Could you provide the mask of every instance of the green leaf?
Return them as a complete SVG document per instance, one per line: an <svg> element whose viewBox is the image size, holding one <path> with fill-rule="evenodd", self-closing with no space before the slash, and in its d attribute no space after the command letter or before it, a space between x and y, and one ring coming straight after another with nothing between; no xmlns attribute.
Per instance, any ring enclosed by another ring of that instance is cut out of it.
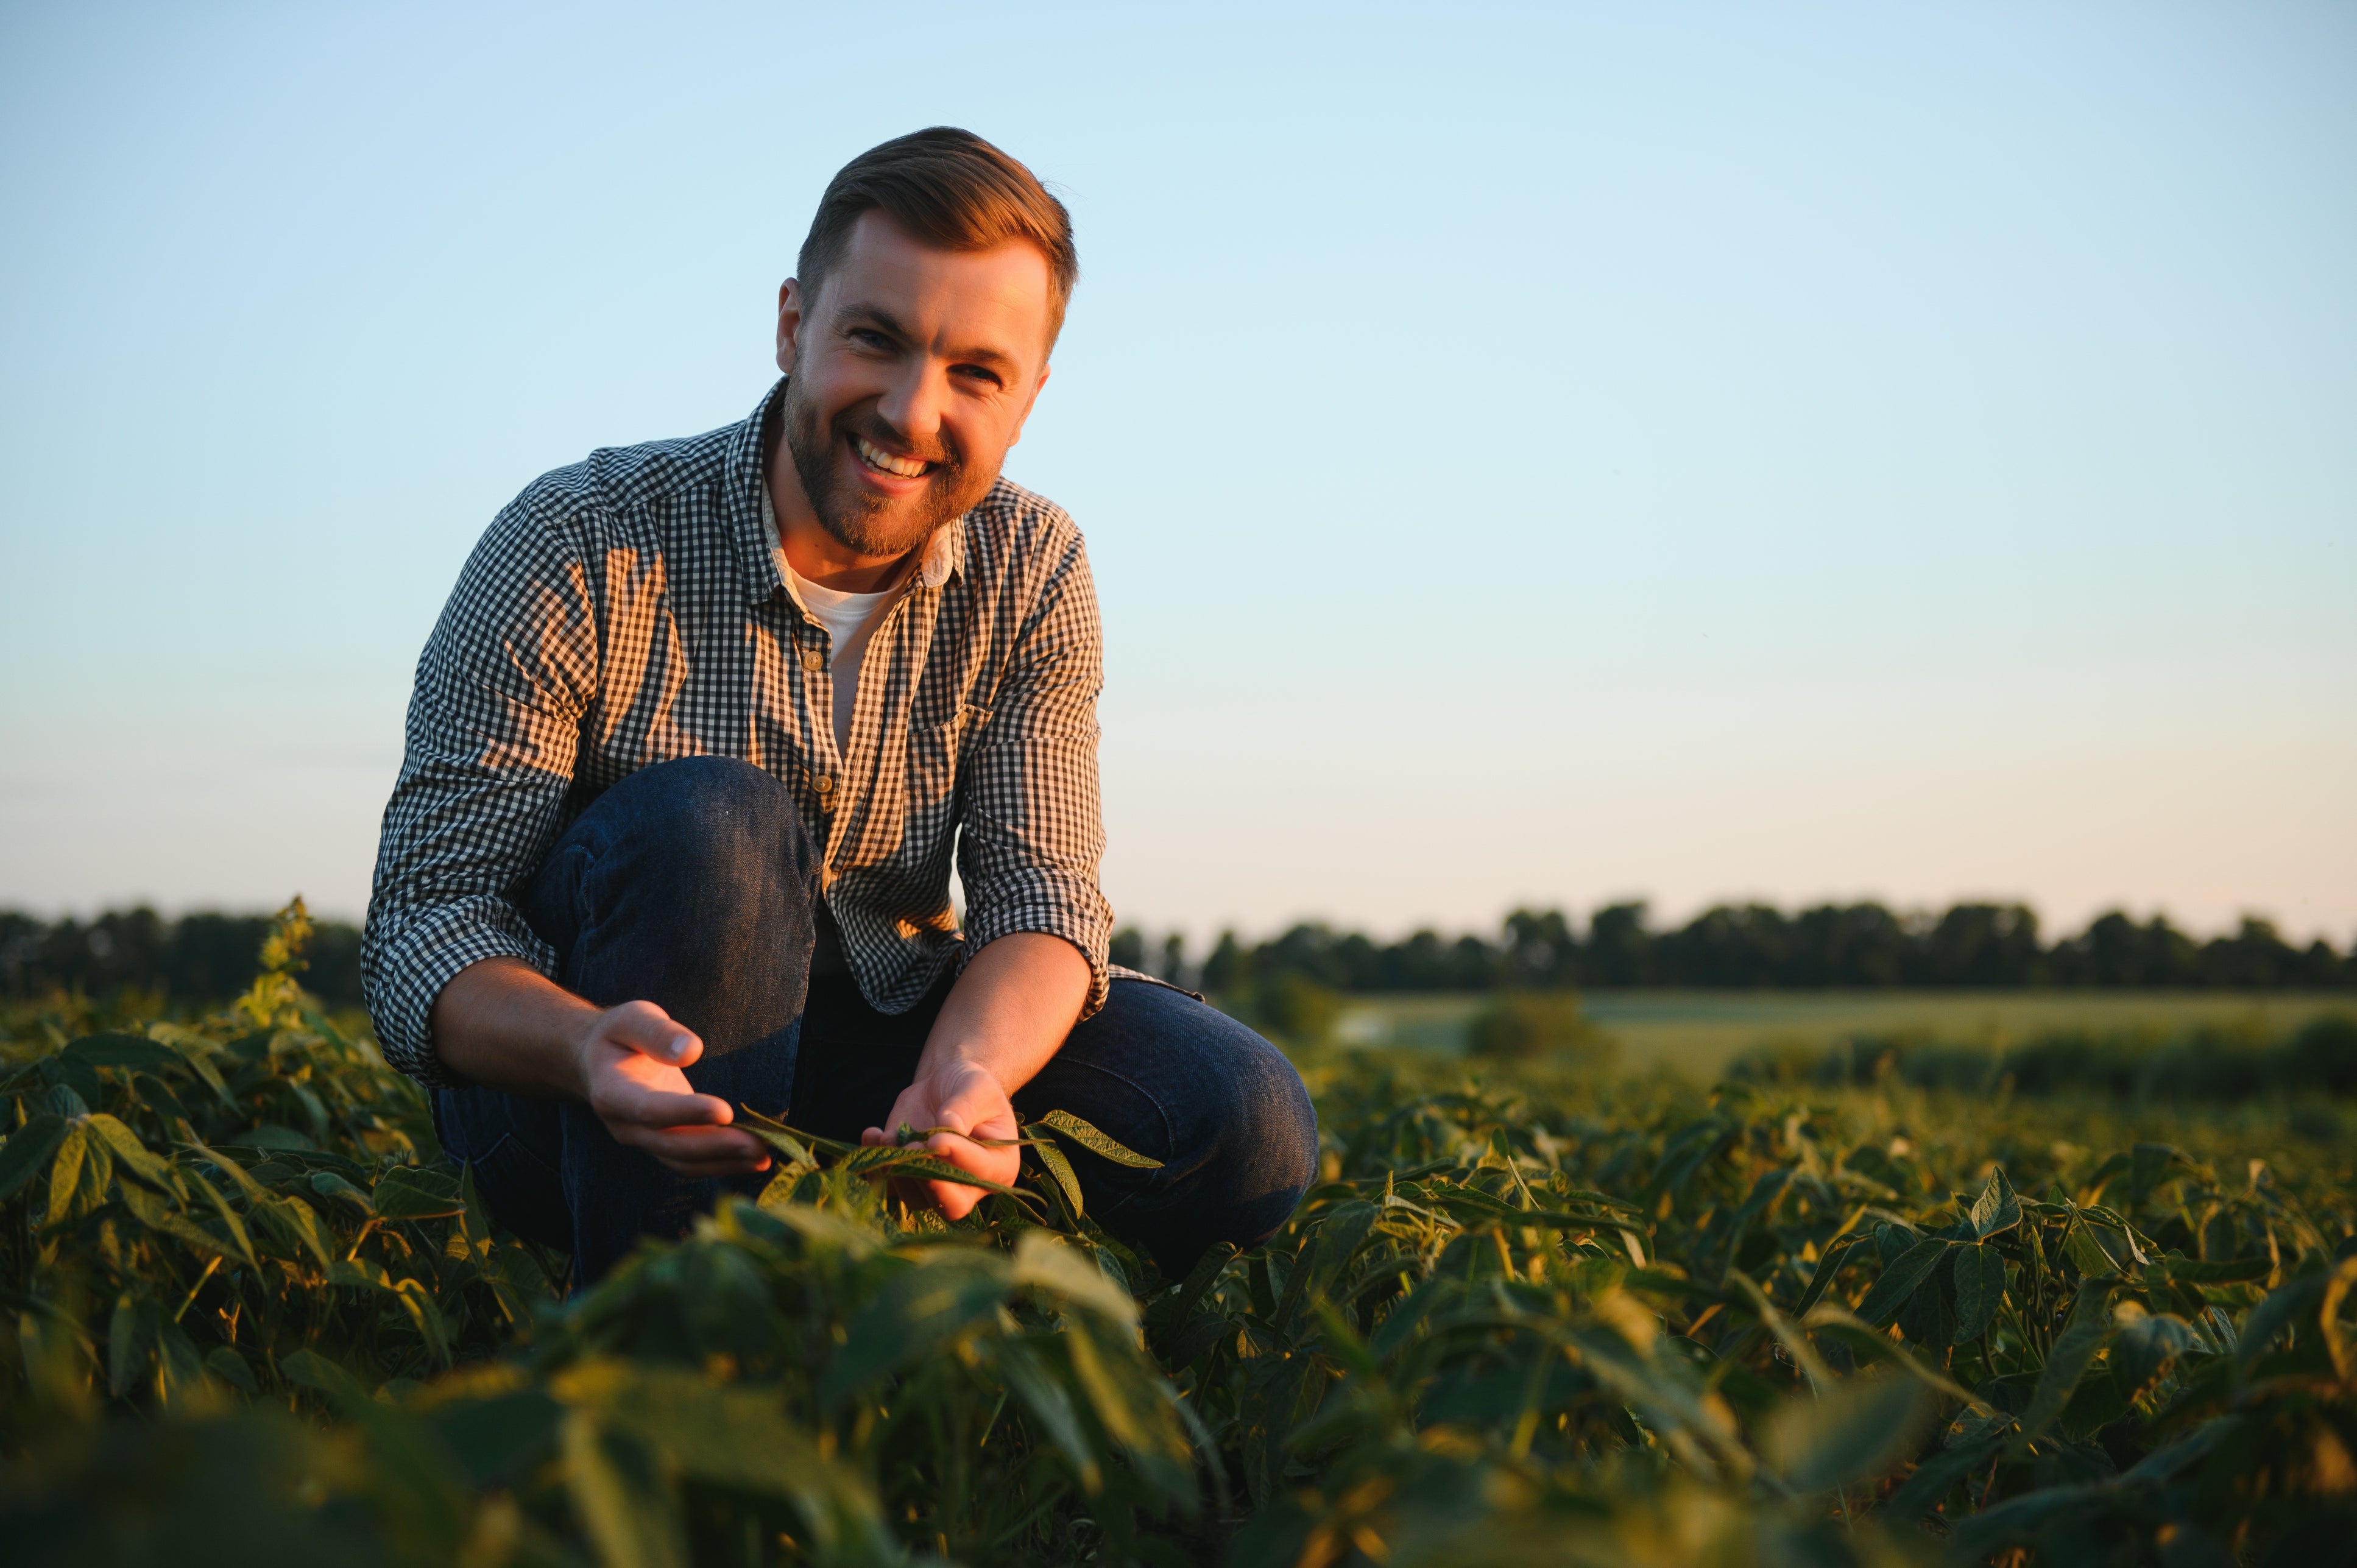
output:
<svg viewBox="0 0 2357 1568"><path fill-rule="evenodd" d="M821 1556L864 1563L897 1558L874 1491L853 1467L832 1457L815 1436L791 1419L773 1391L714 1386L694 1372L614 1361L588 1361L570 1369L552 1385L558 1394L579 1407L592 1409L608 1428L623 1430L683 1476L704 1484L786 1499L794 1505ZM524 1409L524 1438L533 1438L543 1419L537 1410ZM511 1437L502 1446L512 1454L521 1447Z"/></svg>
<svg viewBox="0 0 2357 1568"><path fill-rule="evenodd" d="M369 1391L341 1366L310 1349L302 1348L279 1358L278 1365L281 1374L297 1386L309 1388L328 1396L349 1414L371 1402Z"/></svg>
<svg viewBox="0 0 2357 1568"><path fill-rule="evenodd" d="M1952 1489L1967 1477L1978 1474L1995 1460L2006 1443L2006 1433L1998 1430L1946 1448L1922 1462L1885 1505L1885 1511L1901 1520L1910 1520L1934 1512Z"/></svg>
<svg viewBox="0 0 2357 1568"><path fill-rule="evenodd" d="M454 1176L445 1171L415 1166L393 1166L377 1180L371 1197L379 1217L393 1220L418 1220L453 1216L465 1212L463 1193Z"/></svg>
<svg viewBox="0 0 2357 1568"><path fill-rule="evenodd" d="M609 1429L587 1410L569 1412L560 1429L565 1483L576 1512L605 1568L688 1568L689 1552L675 1492L640 1442Z"/></svg>
<svg viewBox="0 0 2357 1568"><path fill-rule="evenodd" d="M1147 1316L1158 1328L1186 1321L1239 1251L1232 1243L1219 1241L1205 1250L1174 1293L1158 1299L1148 1308Z"/></svg>
<svg viewBox="0 0 2357 1568"><path fill-rule="evenodd" d="M74 1198L81 1184L82 1167L89 1150L85 1121L78 1121L67 1128L50 1167L48 1203L45 1226L57 1227L70 1216Z"/></svg>
<svg viewBox="0 0 2357 1568"><path fill-rule="evenodd" d="M1975 1238L1982 1240L2010 1229L2021 1221L2019 1199L2011 1187L2003 1169L2000 1165L1992 1170L1982 1191L1973 1202L1968 1216Z"/></svg>
<svg viewBox="0 0 2357 1568"><path fill-rule="evenodd" d="M135 1069L151 1071L185 1065L179 1054L158 1043L140 1036L112 1032L87 1036L68 1046L60 1055L72 1058L93 1068Z"/></svg>
<svg viewBox="0 0 2357 1568"><path fill-rule="evenodd" d="M117 1161L127 1166L151 1186L169 1191L168 1162L147 1150L130 1128L110 1114L97 1112L89 1117L86 1125L91 1134L105 1143Z"/></svg>
<svg viewBox="0 0 2357 1568"><path fill-rule="evenodd" d="M2152 1314L2136 1301L2121 1301L2114 1310L2113 1320L2117 1338L2113 1359L2126 1391L2132 1398L2179 1356L2204 1348L2203 1341L2190 1323L2172 1314Z"/></svg>
<svg viewBox="0 0 2357 1568"><path fill-rule="evenodd" d="M341 1201L364 1215L371 1215L376 1211L369 1194L344 1177L331 1171L313 1171L308 1177L309 1187L318 1196Z"/></svg>
<svg viewBox="0 0 2357 1568"><path fill-rule="evenodd" d="M232 1246L187 1217L173 1199L135 1185L121 1189L124 1207L141 1224L171 1236L208 1257L234 1255Z"/></svg>
<svg viewBox="0 0 2357 1568"><path fill-rule="evenodd" d="M1103 1323L1086 1323L1063 1337L1076 1379L1088 1397L1092 1412L1141 1473L1170 1501L1190 1507L1195 1498L1191 1449L1176 1417L1167 1386L1131 1337ZM1289 1364L1306 1375L1311 1358L1295 1356Z"/></svg>
<svg viewBox="0 0 2357 1568"><path fill-rule="evenodd" d="M1953 1267L1955 1301L1954 1341L1967 1344L1980 1337L1994 1319L2007 1284L2003 1258L1996 1248L1982 1242L1958 1247Z"/></svg>
<svg viewBox="0 0 2357 1568"><path fill-rule="evenodd" d="M1895 1318L1907 1341L1937 1357L1943 1354L1954 1342L1955 1322L1948 1283L1941 1278L1941 1271L1935 1266L1931 1276L1909 1297Z"/></svg>
<svg viewBox="0 0 2357 1568"><path fill-rule="evenodd" d="M270 1196L240 1163L199 1143L190 1145L194 1152L230 1178L250 1205L259 1206L267 1202Z"/></svg>
<svg viewBox="0 0 2357 1568"><path fill-rule="evenodd" d="M2018 1452L2043 1434L2067 1405L2079 1382L2112 1335L2110 1302L2115 1287L2111 1282L2097 1280L2082 1283L2071 1315L2050 1353L2034 1387L2031 1399L2021 1418L2021 1430L2013 1445Z"/></svg>
<svg viewBox="0 0 2357 1568"><path fill-rule="evenodd" d="M2141 1204L2152 1189L2168 1179L2173 1171L2199 1175L2206 1174L2182 1150L2173 1145L2155 1143L2138 1143L2132 1148L2131 1187L2132 1202Z"/></svg>
<svg viewBox="0 0 2357 1568"><path fill-rule="evenodd" d="M2268 1257L2261 1256L2219 1261L2200 1261L2171 1253L2159 1261L2169 1279L2188 1283L2243 1283L2263 1279L2273 1272L2274 1262Z"/></svg>
<svg viewBox="0 0 2357 1568"><path fill-rule="evenodd" d="M1762 1323L1777 1339L1813 1389L1821 1390L1834 1383L1835 1378L1810 1343L1806 1334L1796 1327L1792 1321L1776 1310L1763 1290L1740 1270L1729 1270L1727 1278L1751 1303Z"/></svg>
<svg viewBox="0 0 2357 1568"><path fill-rule="evenodd" d="M1821 1395L1803 1393L1788 1400L1771 1419L1765 1434L1765 1451L1790 1485L1802 1492L1817 1492L1889 1474L1906 1459L1921 1438L1923 1423L1935 1406L1930 1391L1912 1380L1886 1374L1843 1379Z"/></svg>
<svg viewBox="0 0 2357 1568"><path fill-rule="evenodd" d="M1857 1308L1857 1316L1869 1324L1881 1324L1894 1316L1939 1264L1952 1243L1940 1238L1924 1238L1902 1252L1896 1261L1886 1267Z"/></svg>
<svg viewBox="0 0 2357 1568"><path fill-rule="evenodd" d="M927 1248L913 1265L899 1272L851 1324L846 1342L819 1382L819 1403L829 1407L897 1367L911 1361L981 1323L994 1319L1012 1283L1012 1266L999 1256L967 1248Z"/></svg>
<svg viewBox="0 0 2357 1568"><path fill-rule="evenodd" d="M311 1208L300 1199L293 1197L275 1197L264 1208L257 1211L266 1215L278 1229L310 1254L323 1271L332 1271L336 1250L332 1239Z"/></svg>
<svg viewBox="0 0 2357 1568"><path fill-rule="evenodd" d="M49 1161L67 1134L69 1123L60 1116L46 1113L35 1115L7 1138L5 1146L0 1146L0 1200L11 1196Z"/></svg>
<svg viewBox="0 0 2357 1568"><path fill-rule="evenodd" d="M1803 1325L1810 1333L1838 1340L1857 1357L1895 1367L1919 1380L1935 1392L1978 1410L1987 1411L1987 1404L1905 1345L1889 1337L1887 1332L1871 1327L1848 1311L1826 1303L1815 1308Z"/></svg>
<svg viewBox="0 0 2357 1568"><path fill-rule="evenodd" d="M791 1130L780 1123L748 1111L734 1123L741 1130L749 1133L777 1152L785 1155L789 1164L808 1166L814 1163L810 1149Z"/></svg>
<svg viewBox="0 0 2357 1568"><path fill-rule="evenodd" d="M2091 1278L2123 1275L2129 1271L2133 1257L2131 1245L2124 1231L2088 1219L2083 1209L2078 1223L2072 1227L2066 1247L2071 1260L2083 1274Z"/></svg>
<svg viewBox="0 0 2357 1568"><path fill-rule="evenodd" d="M222 1345L214 1347L204 1358L203 1366L207 1371L235 1388L251 1399L258 1393L258 1386L250 1367L241 1355L231 1347Z"/></svg>
<svg viewBox="0 0 2357 1568"><path fill-rule="evenodd" d="M1136 1154L1085 1121L1067 1112L1056 1109L1039 1119L1039 1122L1072 1139L1097 1155L1116 1164L1136 1168L1157 1169L1162 1167L1162 1162Z"/></svg>
<svg viewBox="0 0 2357 1568"><path fill-rule="evenodd" d="M1063 1194L1074 1217L1079 1218L1084 1215L1083 1201L1079 1179L1069 1160L1052 1142L1043 1140L1035 1147L1039 1157Z"/></svg>
<svg viewBox="0 0 2357 1568"><path fill-rule="evenodd" d="M251 1240L242 1218L228 1203L221 1194L199 1172L184 1164L180 1168L185 1177L211 1203L222 1220L237 1254L250 1265L259 1267L259 1260L253 1249Z"/></svg>
<svg viewBox="0 0 2357 1568"><path fill-rule="evenodd" d="M1041 1289L1071 1303L1087 1307L1125 1328L1135 1328L1138 1316L1135 1300L1071 1246L1039 1230L1028 1230L1018 1238L1013 1260L1012 1283Z"/></svg>
<svg viewBox="0 0 2357 1568"><path fill-rule="evenodd" d="M1051 1362L1045 1346L1012 1338L996 1345L996 1365L1009 1387L1062 1455L1087 1494L1095 1495L1102 1487L1102 1460L1080 1415L1065 1369Z"/></svg>
<svg viewBox="0 0 2357 1568"><path fill-rule="evenodd" d="M2242 1326L2233 1359L2238 1374L2246 1377L2265 1350L2285 1332L2310 1319L2318 1312L2329 1278L2321 1272L2302 1275L2268 1294L2251 1312Z"/></svg>
<svg viewBox="0 0 2357 1568"><path fill-rule="evenodd" d="M1839 1240L1827 1247L1821 1256L1808 1285L1792 1313L1795 1317L1805 1316L1827 1291L1850 1252L1866 1241L1865 1237L1853 1237L1846 1240Z"/></svg>
<svg viewBox="0 0 2357 1568"><path fill-rule="evenodd" d="M979 1188L1014 1199L1036 1214L1040 1212L1035 1195L968 1172L917 1145L897 1146L888 1144L862 1147L845 1156L836 1167L847 1175L871 1177L887 1176L894 1179L938 1181Z"/></svg>

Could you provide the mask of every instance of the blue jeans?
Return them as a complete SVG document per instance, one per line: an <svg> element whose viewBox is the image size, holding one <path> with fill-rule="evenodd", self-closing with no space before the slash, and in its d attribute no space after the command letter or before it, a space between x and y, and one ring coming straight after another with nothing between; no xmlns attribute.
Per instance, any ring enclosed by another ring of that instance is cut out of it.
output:
<svg viewBox="0 0 2357 1568"><path fill-rule="evenodd" d="M735 759L699 757L643 768L607 790L559 839L521 900L527 919L558 954L563 984L601 1006L646 999L698 1034L706 1051L686 1074L694 1088L821 1135L852 1141L884 1119L905 1087L952 981L946 975L913 1008L894 1016L873 1009L846 974L812 977L819 858L785 789L762 770ZM1026 1118L1067 1110L1163 1165L1154 1171L1119 1165L1066 1144L1091 1216L1177 1278L1214 1241L1253 1245L1284 1224L1317 1169L1317 1125L1306 1090L1290 1063L1261 1036L1181 991L1147 982L1114 981L1104 1008L1075 1026L1055 1057L1012 1101ZM436 1122L447 1150L468 1165L495 1217L520 1235L573 1254L576 1283L595 1283L643 1235L679 1236L726 1191L757 1193L770 1175L692 1181L615 1140L587 1106L476 1088L436 1091Z"/></svg>

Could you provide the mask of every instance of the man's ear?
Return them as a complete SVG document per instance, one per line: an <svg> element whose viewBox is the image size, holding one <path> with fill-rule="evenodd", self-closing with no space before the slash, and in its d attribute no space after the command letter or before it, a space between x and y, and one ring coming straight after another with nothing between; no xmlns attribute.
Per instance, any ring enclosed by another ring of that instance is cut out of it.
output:
<svg viewBox="0 0 2357 1568"><path fill-rule="evenodd" d="M1052 367L1044 363L1031 389L1023 409L1016 423L1014 432L1007 442L1010 447L1020 441L1024 427L1036 403L1038 397L1049 380Z"/></svg>
<svg viewBox="0 0 2357 1568"><path fill-rule="evenodd" d="M803 301L798 281L790 277L780 285L776 338L776 362L781 373L791 375L797 355L799 337L803 324Z"/></svg>

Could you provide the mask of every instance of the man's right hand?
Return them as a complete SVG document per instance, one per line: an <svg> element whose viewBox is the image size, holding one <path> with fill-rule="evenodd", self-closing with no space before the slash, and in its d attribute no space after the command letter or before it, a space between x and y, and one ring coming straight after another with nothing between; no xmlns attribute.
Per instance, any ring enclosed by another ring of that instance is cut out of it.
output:
<svg viewBox="0 0 2357 1568"><path fill-rule="evenodd" d="M602 1009L558 986L516 958L500 957L475 962L452 978L436 1003L431 1018L436 1050L447 1067L468 1081L511 1093L586 1101L619 1143L643 1150L682 1176L699 1179L759 1172L771 1165L767 1151L754 1136L730 1126L734 1111L726 1100L694 1091L683 1070L701 1058L702 1041L651 1002L637 1001Z"/></svg>
<svg viewBox="0 0 2357 1568"><path fill-rule="evenodd" d="M729 1127L734 1113L727 1101L694 1091L683 1069L701 1058L702 1041L654 1004L640 1001L623 1004L598 1013L580 1045L578 1057L582 1096L619 1143L643 1150L677 1173L697 1180L767 1170L771 1162L764 1146L749 1134Z"/></svg>

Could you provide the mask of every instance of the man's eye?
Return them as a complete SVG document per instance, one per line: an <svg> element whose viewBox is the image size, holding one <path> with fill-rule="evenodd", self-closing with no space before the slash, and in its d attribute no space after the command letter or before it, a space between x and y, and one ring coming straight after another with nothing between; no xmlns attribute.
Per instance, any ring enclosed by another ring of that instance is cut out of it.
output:
<svg viewBox="0 0 2357 1568"><path fill-rule="evenodd" d="M996 373L982 366L963 365L956 368L956 373L962 377L983 386L996 388L1003 386L1003 381Z"/></svg>
<svg viewBox="0 0 2357 1568"><path fill-rule="evenodd" d="M877 330L861 328L853 330L849 336L864 346L882 350L888 350L893 346L890 339L884 334Z"/></svg>

